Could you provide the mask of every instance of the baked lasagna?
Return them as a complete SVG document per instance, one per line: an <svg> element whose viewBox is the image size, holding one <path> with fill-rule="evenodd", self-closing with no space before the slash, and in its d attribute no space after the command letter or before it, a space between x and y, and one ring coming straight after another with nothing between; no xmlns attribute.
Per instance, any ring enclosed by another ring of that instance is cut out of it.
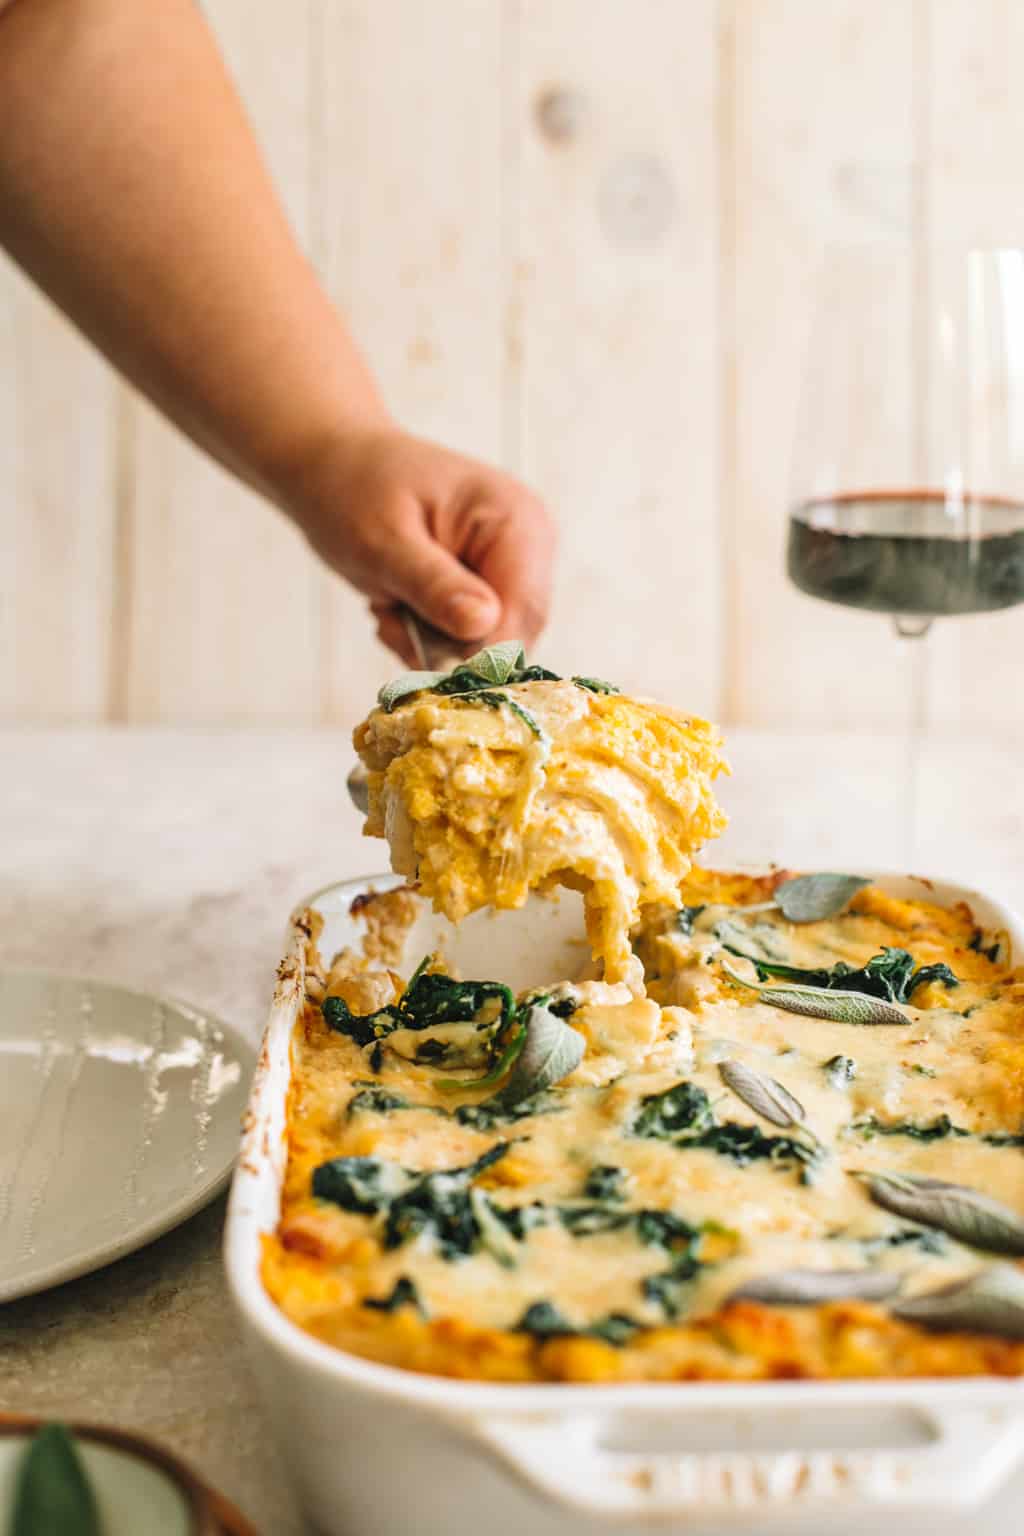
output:
<svg viewBox="0 0 1024 1536"><path fill-rule="evenodd" d="M723 824L710 785L722 762L716 731L701 722L524 666L520 656L505 676L483 678L496 703L428 682L384 701L356 737L372 773L370 830L386 831L409 885L359 902L364 942L337 955L320 953L320 918L307 915L306 1003L296 1026L287 1117L288 1158L279 1225L265 1240L263 1282L285 1313L306 1331L343 1350L413 1370L489 1381L731 1379L1019 1373L1024 1367L1024 974L1012 970L1006 935L982 929L967 906L898 898L852 875L718 874L691 865L699 842ZM541 990L513 992L506 977L457 976L441 950L407 961L411 932L428 902L452 914L548 899L555 883L583 892L590 946L575 974Z"/></svg>

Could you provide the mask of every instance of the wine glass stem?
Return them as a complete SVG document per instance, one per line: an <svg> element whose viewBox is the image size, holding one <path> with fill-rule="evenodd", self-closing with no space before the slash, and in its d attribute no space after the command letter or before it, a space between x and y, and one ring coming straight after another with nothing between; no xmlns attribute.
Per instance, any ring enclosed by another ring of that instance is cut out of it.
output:
<svg viewBox="0 0 1024 1536"><path fill-rule="evenodd" d="M921 770L922 750L927 710L927 635L922 633L917 636L908 636L903 642L907 657L908 703L904 781L904 867L906 872L912 873L919 854L922 777Z"/></svg>

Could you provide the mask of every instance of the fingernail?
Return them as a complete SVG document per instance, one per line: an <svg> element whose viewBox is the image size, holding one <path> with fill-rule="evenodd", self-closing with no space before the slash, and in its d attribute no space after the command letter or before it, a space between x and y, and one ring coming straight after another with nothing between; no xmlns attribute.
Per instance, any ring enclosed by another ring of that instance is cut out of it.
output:
<svg viewBox="0 0 1024 1536"><path fill-rule="evenodd" d="M465 630L470 636L485 632L495 620L494 604L472 594L455 594L450 598L448 606L452 622L461 630Z"/></svg>

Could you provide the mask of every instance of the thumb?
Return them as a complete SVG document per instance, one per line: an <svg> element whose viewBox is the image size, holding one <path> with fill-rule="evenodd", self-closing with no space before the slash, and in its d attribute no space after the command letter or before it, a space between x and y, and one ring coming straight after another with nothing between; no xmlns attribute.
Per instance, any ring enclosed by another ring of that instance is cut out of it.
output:
<svg viewBox="0 0 1024 1536"><path fill-rule="evenodd" d="M416 530L397 542L389 560L388 585L394 597L405 603L436 628L460 640L469 641L480 639L496 627L501 618L502 604L494 590L423 530Z"/></svg>

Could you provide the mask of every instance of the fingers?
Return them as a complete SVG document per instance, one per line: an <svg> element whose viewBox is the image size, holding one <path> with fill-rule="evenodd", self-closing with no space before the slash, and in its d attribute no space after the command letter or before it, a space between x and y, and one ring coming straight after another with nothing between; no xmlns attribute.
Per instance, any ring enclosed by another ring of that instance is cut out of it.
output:
<svg viewBox="0 0 1024 1536"><path fill-rule="evenodd" d="M533 645L545 626L550 606L556 535L554 524L541 503L517 486L518 496L494 503L476 502L466 514L471 530L462 557L483 577L501 601L501 615L487 635L486 640L521 639L527 648Z"/></svg>
<svg viewBox="0 0 1024 1536"><path fill-rule="evenodd" d="M396 599L406 604L434 627L462 642L472 643L483 638L501 621L502 601L489 584L434 538L416 508L415 514L402 519L400 532L387 554L387 587ZM409 653L407 641L405 646L392 645L403 657Z"/></svg>

